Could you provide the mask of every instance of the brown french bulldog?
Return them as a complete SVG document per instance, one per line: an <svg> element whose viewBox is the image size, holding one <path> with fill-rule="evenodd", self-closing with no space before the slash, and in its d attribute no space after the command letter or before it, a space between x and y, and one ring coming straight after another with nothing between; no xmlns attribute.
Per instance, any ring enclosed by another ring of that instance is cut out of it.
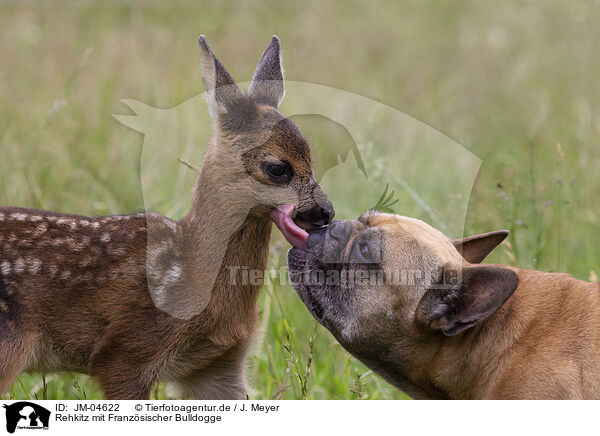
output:
<svg viewBox="0 0 600 436"><path fill-rule="evenodd" d="M576 280L568 275L525 270L508 266L479 264L509 233L505 230L453 241L420 220L371 211L356 220L336 221L327 228L310 234L307 249L293 248L288 255L290 275L298 294L316 319L333 333L343 347L388 381L412 397L421 399L600 399L600 284Z"/></svg>

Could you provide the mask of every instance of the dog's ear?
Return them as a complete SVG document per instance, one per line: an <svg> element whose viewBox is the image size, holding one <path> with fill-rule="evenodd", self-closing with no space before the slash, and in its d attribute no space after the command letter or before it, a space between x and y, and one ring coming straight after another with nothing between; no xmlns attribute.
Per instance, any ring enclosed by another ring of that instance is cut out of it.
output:
<svg viewBox="0 0 600 436"><path fill-rule="evenodd" d="M452 242L460 254L470 263L476 264L481 262L486 258L489 253L508 237L510 233L508 230L501 230L452 240Z"/></svg>
<svg viewBox="0 0 600 436"><path fill-rule="evenodd" d="M447 336L453 336L485 320L497 311L514 292L519 284L519 277L514 271L500 266L482 265L463 268L461 280L458 286L449 289L442 286L427 290L419 303L416 313L416 320L420 325L435 330L440 330Z"/></svg>
<svg viewBox="0 0 600 436"><path fill-rule="evenodd" d="M202 74L205 87L208 106L211 117L215 120L218 115L226 113L232 107L245 97L244 95L233 79L217 58L213 54L208 45L205 37L202 34L199 38L199 44L202 58L203 70Z"/></svg>
<svg viewBox="0 0 600 436"><path fill-rule="evenodd" d="M250 85L248 91L249 96L259 103L269 105L275 108L278 108L284 96L285 92L283 77L283 70L281 62L281 48L279 38L274 35L271 42L262 55L257 66Z"/></svg>

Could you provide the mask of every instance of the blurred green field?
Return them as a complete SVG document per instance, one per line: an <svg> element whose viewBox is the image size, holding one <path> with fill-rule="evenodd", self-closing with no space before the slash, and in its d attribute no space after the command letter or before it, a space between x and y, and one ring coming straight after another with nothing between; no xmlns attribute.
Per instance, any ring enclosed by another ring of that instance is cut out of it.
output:
<svg viewBox="0 0 600 436"><path fill-rule="evenodd" d="M464 232L477 233L505 227L513 231L509 240L488 261L550 271L564 271L582 279L597 278L600 247L596 239L600 222L600 59L596 53L600 36L600 5L591 2L379 1L367 4L359 2L215 2L117 2L96 6L72 2L0 3L0 204L48 209L95 216L131 212L145 208L139 167L144 136L118 123L111 114L127 112L120 99L132 98L160 108L171 108L203 92L196 41L199 33L205 33L213 49L236 79L249 81L259 56L274 32L282 39L286 80L325 85L363 95L414 117L465 147L483 160L469 203ZM325 329L317 326L289 286L267 287L260 298L262 330L247 365L252 398L315 399L394 399L407 398L348 355ZM100 399L100 392L89 378L77 374L41 375L23 375L6 398ZM421 217L434 225L455 213L449 186L427 194L437 199L433 212L420 214L404 191L398 191L397 212ZM328 192L335 205L354 200L346 186L332 185ZM281 267L286 246L277 234L272 245L272 266ZM364 141L382 142L379 120L364 120L372 134ZM155 398L169 397L164 385L156 387ZM443 169L429 175L433 186ZM158 167L156 171L167 178L175 175ZM366 205L377 202L376 196L360 200Z"/></svg>

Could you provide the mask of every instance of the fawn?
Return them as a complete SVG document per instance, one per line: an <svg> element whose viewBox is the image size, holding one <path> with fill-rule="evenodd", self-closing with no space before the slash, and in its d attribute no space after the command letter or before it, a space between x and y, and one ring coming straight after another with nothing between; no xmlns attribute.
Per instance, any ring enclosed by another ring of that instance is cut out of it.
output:
<svg viewBox="0 0 600 436"><path fill-rule="evenodd" d="M304 246L308 230L329 224L335 211L314 178L309 147L297 127L277 110L284 95L279 39L275 36L261 57L247 93L242 91L209 48L203 35L199 39L208 107L213 120L213 133L195 184L193 207L179 222L148 211L132 215L91 218L30 209L0 207L0 394L6 391L22 371L54 372L64 370L88 373L97 380L107 399L148 399L153 383L163 381L179 386L180 397L198 399L246 399L245 358L257 324L257 299L262 283L231 283L231 266L265 271L273 220L293 245Z"/></svg>

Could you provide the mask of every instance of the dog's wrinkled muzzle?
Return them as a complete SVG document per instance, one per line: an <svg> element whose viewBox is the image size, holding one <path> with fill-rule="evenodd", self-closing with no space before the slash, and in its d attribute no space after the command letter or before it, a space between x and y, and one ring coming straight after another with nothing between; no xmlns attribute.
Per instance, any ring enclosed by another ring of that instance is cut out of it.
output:
<svg viewBox="0 0 600 436"><path fill-rule="evenodd" d="M309 232L307 244L307 251L319 259L324 263L330 264L339 263L341 255L352 233L352 226L350 222L346 221L334 220L328 227Z"/></svg>
<svg viewBox="0 0 600 436"><path fill-rule="evenodd" d="M322 253L328 230L327 226L319 229L310 231L307 242L307 250L314 254L318 254Z"/></svg>

